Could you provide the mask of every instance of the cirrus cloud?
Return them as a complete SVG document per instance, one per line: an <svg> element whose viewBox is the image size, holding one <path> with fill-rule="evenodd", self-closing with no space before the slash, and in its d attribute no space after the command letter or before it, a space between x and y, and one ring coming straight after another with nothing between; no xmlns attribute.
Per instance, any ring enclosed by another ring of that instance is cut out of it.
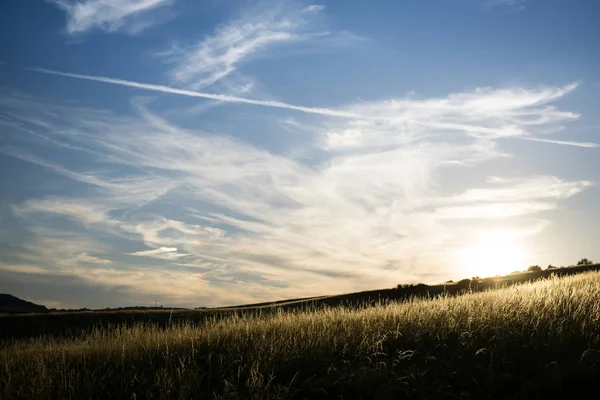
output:
<svg viewBox="0 0 600 400"><path fill-rule="evenodd" d="M174 0L48 0L67 14L66 32L71 35L83 33L95 29L111 32L124 31L134 34L138 33L157 22L152 12L158 9L167 7L173 4Z"/></svg>
<svg viewBox="0 0 600 400"><path fill-rule="evenodd" d="M83 223L86 229L138 243L126 254L149 260L148 269L158 260L181 276L201 271L203 284L213 289L235 288L256 301L328 293L334 286L339 293L384 285L399 279L411 281L442 280L455 268L447 260L482 229L503 229L517 219L527 222L527 228L505 231L515 239L536 234L548 225L548 213L558 208L561 203L592 185L585 180L566 180L555 176L499 177L496 170L479 179L474 168L491 160L515 157L501 148L502 141L546 137L551 127L577 119L579 115L557 109L552 103L574 91L576 84L559 87L480 89L429 99L401 98L344 105L335 109L286 108L290 113L300 111L289 128L301 126L306 146L320 150L325 158L320 163L305 163L227 135L183 128L150 110L151 102L132 101L133 114L125 116L34 102L25 114L16 112L5 99L4 115L13 122L68 146L60 147L76 155L82 148L97 168L70 165L67 158L44 157L21 150L18 139L2 151L90 189L85 196L29 199L14 206L18 216L43 225L40 214L68 217ZM439 174L455 171L473 175L471 184L458 190L457 181L440 181ZM67 126L86 127L83 135L64 135ZM64 258L73 259L82 253L95 254L90 244ZM111 259L113 269L129 270L126 260ZM23 261L42 263L43 254ZM49 118L43 114L50 109L61 118ZM50 243L37 241L38 253ZM353 130L352 142L344 141L349 130ZM240 285L244 282L253 284L246 289ZM138 251L140 244L151 248Z"/></svg>

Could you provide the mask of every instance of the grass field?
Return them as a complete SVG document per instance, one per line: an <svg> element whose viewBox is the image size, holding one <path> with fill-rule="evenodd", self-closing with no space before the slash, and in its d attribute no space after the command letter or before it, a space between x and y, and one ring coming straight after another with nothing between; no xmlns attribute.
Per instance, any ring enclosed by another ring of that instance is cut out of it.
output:
<svg viewBox="0 0 600 400"><path fill-rule="evenodd" d="M579 275L548 279L491 291L454 296L441 296L359 308L339 307L294 310L206 319L201 323L178 321L164 326L139 322L129 325L106 325L80 335L4 340L0 345L0 399L179 398L183 399L240 398L382 398L449 398L472 399L495 398L574 398L595 392L600 375L600 272L588 272Z"/></svg>

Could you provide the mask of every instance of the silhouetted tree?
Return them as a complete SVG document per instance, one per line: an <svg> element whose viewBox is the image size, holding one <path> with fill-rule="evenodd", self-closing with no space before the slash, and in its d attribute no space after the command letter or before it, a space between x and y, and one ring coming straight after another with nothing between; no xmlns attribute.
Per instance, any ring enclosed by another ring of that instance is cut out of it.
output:
<svg viewBox="0 0 600 400"><path fill-rule="evenodd" d="M405 289L414 287L414 284L398 284L397 287L397 289Z"/></svg>
<svg viewBox="0 0 600 400"><path fill-rule="evenodd" d="M527 271L532 272L539 272L543 269L538 265L533 265L529 267Z"/></svg>
<svg viewBox="0 0 600 400"><path fill-rule="evenodd" d="M588 258L584 258L580 260L577 264L578 265L588 265L593 264L593 261L586 259Z"/></svg>
<svg viewBox="0 0 600 400"><path fill-rule="evenodd" d="M549 266L548 264L547 270L551 270L556 269L558 268L550 264Z"/></svg>

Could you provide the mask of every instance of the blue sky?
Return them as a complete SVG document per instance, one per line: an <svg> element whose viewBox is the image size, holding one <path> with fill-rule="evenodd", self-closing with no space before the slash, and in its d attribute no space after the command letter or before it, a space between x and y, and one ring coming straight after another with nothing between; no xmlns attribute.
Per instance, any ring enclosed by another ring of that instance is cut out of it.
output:
<svg viewBox="0 0 600 400"><path fill-rule="evenodd" d="M474 275L487 276L524 269L531 264L571 265L581 258L600 259L596 226L600 216L600 117L596 109L600 98L600 30L596 20L600 5L594 0L446 0L282 2L159 0L38 0L2 2L0 11L0 121L0 290L54 307L97 307L136 305L216 306L389 287L405 281L435 283Z"/></svg>

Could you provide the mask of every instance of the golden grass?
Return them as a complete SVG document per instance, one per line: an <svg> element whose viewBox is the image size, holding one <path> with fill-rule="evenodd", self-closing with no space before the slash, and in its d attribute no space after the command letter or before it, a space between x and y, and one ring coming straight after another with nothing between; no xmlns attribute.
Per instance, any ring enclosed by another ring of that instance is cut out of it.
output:
<svg viewBox="0 0 600 400"><path fill-rule="evenodd" d="M488 292L410 301L357 309L339 307L209 319L202 324L176 323L165 328L141 323L128 327L118 325L95 329L92 333L79 338L54 338L46 336L8 343L0 351L0 398L128 398L212 398L327 398L337 396L344 398L463 398L551 395L582 390L600 376L596 368L600 346L600 272L593 272L570 277L555 278Z"/></svg>

